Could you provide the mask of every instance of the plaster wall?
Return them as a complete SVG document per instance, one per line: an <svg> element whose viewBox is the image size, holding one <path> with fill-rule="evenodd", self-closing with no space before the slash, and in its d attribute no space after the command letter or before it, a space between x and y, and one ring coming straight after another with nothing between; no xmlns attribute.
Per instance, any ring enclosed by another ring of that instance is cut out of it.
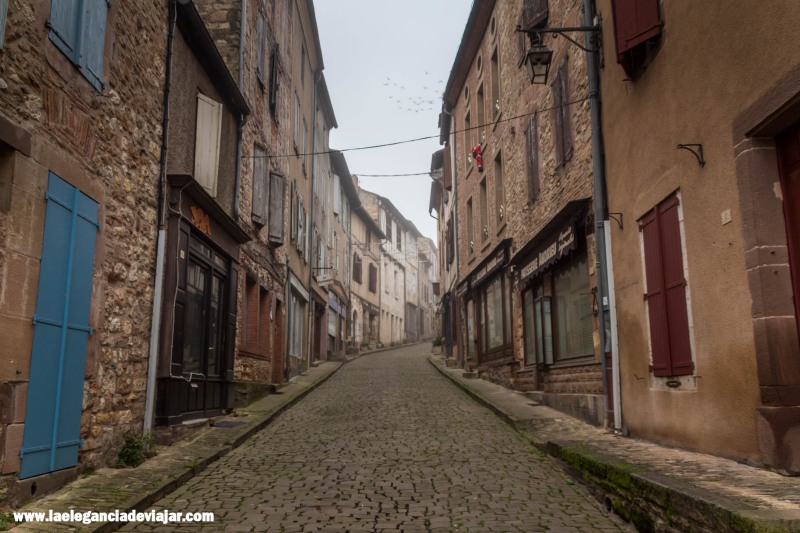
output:
<svg viewBox="0 0 800 533"><path fill-rule="evenodd" d="M754 332L755 306L745 255L751 247L746 236L759 217L745 219L753 206L737 185L737 146L741 141L734 132L734 119L789 71L797 68L800 44L793 38L795 21L800 19L800 5L790 1L758 3L739 1L732 4L663 2L661 6L664 24L661 47L641 77L631 82L616 61L610 0L598 0L598 11L603 16L604 68L602 72L603 122L606 152L609 210L624 215L624 230L612 223L612 241L619 323L624 424L634 436L715 454L760 461L755 412L761 403ZM671 388L650 373L649 327L646 311L643 256L636 222L659 202L678 190L683 214L682 230L694 375L677 378L681 387ZM775 213L782 208L775 164L756 169L766 194L754 212ZM707 165L702 168L691 152L675 149L678 143L702 143ZM787 264L770 269L772 279L782 279L786 292L774 296L783 300L790 291ZM785 232L780 225L770 221L774 244L785 246ZM774 147L748 147L763 152L766 158L774 157Z"/></svg>

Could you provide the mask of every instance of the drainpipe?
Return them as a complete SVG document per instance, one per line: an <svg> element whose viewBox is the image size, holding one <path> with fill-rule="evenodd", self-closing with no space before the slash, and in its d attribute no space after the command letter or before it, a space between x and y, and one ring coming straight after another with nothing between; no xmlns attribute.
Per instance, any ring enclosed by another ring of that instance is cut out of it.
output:
<svg viewBox="0 0 800 533"><path fill-rule="evenodd" d="M313 79L312 116L312 122L311 133L312 137L311 162L311 189L310 202L311 206L308 233L308 240L310 245L308 281L309 299L309 314L308 365L310 369L313 360L313 356L312 352L313 348L314 330L313 323L314 318L313 305L313 297L314 293L313 286L314 258L315 250L313 237L315 212L314 205L315 173L315 169L316 158L312 155L316 153L316 121L317 85L321 78L321 70L315 72Z"/></svg>
<svg viewBox="0 0 800 533"><path fill-rule="evenodd" d="M233 205L233 215L235 220L239 221L239 208L242 154L243 126L244 120L240 114L237 121L237 141L236 150L235 183ZM238 84L239 90L244 94L244 46L247 0L242 0L240 11L241 15L240 20L239 47L239 60L238 71L239 69Z"/></svg>
<svg viewBox="0 0 800 533"><path fill-rule="evenodd" d="M614 420L614 430L618 433L622 431L619 374L619 354L614 345L616 334L613 327L616 323L616 311L613 297L609 291L609 266L610 250L607 238L610 234L607 227L609 222L608 218L607 197L605 173L604 146L601 125L601 111L599 77L599 51L590 51L586 53L589 89L592 136L593 182L594 193L593 204L595 227L597 277L599 297L598 308L598 322L600 326L600 340L602 359L603 388L606 395L609 389L607 374L606 351L612 351L612 389ZM595 17L594 0L583 0L584 26L595 26Z"/></svg>
<svg viewBox="0 0 800 533"><path fill-rule="evenodd" d="M159 356L158 345L161 321L166 240L165 207L169 120L169 103L174 33L177 11L174 0L168 3L168 28L164 95L163 104L162 131L162 143L161 147L157 213L158 227L155 278L147 375L143 429L144 434L150 433L153 425L157 369Z"/></svg>

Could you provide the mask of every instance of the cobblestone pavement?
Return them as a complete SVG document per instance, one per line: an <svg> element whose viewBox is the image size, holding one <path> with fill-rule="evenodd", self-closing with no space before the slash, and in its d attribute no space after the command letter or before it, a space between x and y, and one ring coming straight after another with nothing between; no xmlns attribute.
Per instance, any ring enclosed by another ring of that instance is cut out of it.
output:
<svg viewBox="0 0 800 533"><path fill-rule="evenodd" d="M428 345L418 345L362 357L346 365L330 380L258 434L153 507L173 511L214 511L217 521L206 524L128 524L122 531L283 531L287 532L344 531L621 531L625 529L528 442L488 410L473 402L432 368L426 360Z"/></svg>

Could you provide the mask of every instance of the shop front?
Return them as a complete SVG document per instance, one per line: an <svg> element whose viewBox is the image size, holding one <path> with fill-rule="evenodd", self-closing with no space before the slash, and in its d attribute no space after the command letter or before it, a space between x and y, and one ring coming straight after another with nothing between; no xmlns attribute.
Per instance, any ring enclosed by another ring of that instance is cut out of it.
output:
<svg viewBox="0 0 800 533"><path fill-rule="evenodd" d="M522 312L523 332L522 338L524 371L530 374L534 389L543 392L543 402L579 418L598 424L602 424L604 408L601 358L595 348L595 289L590 271L588 230L591 226L588 214L588 201L576 201L569 204L547 224L539 234L513 260L517 270Z"/></svg>
<svg viewBox="0 0 800 533"><path fill-rule="evenodd" d="M176 207L168 221L164 314L157 393L157 423L171 425L192 419L213 416L233 407L234 393L233 362L236 327L239 245L247 241L247 236L238 226L200 186L188 176L170 176L170 204Z"/></svg>

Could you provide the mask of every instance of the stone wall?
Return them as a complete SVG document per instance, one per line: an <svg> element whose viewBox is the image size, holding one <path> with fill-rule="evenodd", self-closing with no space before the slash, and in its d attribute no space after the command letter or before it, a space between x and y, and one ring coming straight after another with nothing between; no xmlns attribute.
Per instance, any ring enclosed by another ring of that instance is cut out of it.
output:
<svg viewBox="0 0 800 533"><path fill-rule="evenodd" d="M111 5L107 20L102 92L97 92L48 38L49 2L10 1L4 47L0 52L0 117L31 134L31 153L14 152L0 156L5 161L13 158L13 165L0 165L1 182L10 185L10 203L0 217L0 324L4 360L0 365L0 389L5 416L0 424L3 485L12 483L19 468L19 451L24 431L25 405L33 328L31 319L36 305L48 171L55 173L99 203L100 228L97 235L90 315L92 329L87 354L80 436L85 441L79 456L79 468L102 466L116 455L126 432L141 433L153 294L157 201L166 46L167 4L153 0L144 2L116 2Z"/></svg>

